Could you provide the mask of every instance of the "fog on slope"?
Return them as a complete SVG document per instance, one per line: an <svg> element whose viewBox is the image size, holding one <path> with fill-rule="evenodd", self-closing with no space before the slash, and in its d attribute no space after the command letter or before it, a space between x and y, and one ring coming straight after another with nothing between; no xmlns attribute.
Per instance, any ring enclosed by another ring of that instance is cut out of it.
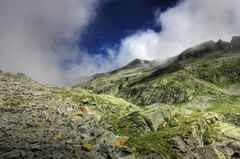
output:
<svg viewBox="0 0 240 159"><path fill-rule="evenodd" d="M90 73L98 72L102 69L96 66L95 60L89 57L84 51L79 49L76 45L77 40L81 39L81 33L94 18L97 5L99 0L43 0L39 1L25 0L0 0L0 67L3 71L18 72L22 72L30 76L39 81L50 84L57 85L63 85L67 82ZM101 60L101 57L93 57L96 58ZM78 63L81 59L82 63Z"/></svg>

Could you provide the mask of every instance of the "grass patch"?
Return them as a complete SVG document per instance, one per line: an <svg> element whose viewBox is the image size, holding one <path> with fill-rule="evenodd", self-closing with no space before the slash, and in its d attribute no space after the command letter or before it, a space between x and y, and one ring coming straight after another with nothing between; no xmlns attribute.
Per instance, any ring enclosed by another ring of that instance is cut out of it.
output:
<svg viewBox="0 0 240 159"><path fill-rule="evenodd" d="M147 155L151 153L156 153L165 158L177 158L177 154L176 152L167 141L166 137L165 139L166 134L172 133L170 132L166 132L160 131L158 132L152 132L148 133L143 136L137 137L132 137L128 140L127 145L133 148L139 156L143 156Z"/></svg>
<svg viewBox="0 0 240 159"><path fill-rule="evenodd" d="M221 113L240 113L240 97L236 96L229 96L231 97L221 99L214 104L212 104L214 105L207 110L210 111Z"/></svg>

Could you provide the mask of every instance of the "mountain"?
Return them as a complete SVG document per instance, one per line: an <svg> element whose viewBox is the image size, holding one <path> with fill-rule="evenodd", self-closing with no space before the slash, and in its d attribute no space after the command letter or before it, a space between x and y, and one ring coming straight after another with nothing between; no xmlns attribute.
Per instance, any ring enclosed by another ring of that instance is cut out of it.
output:
<svg viewBox="0 0 240 159"><path fill-rule="evenodd" d="M134 60L127 65L115 71L95 75L90 79L71 88L52 87L41 84L22 74L15 74L0 72L0 158L47 158L122 159L223 159L240 159L240 53L240 37L233 37L231 42L217 41L219 42L209 41L183 51L181 54L166 61L150 61L139 59Z"/></svg>
<svg viewBox="0 0 240 159"><path fill-rule="evenodd" d="M158 152L162 149L166 150L160 146L158 150L156 145L159 141L153 146L139 147L139 145L149 145L149 141L153 141L155 137L160 137L162 141L166 141L165 138L180 136L173 133L179 133L183 131L178 142L187 144L187 140L189 140L189 135L185 134L188 128L190 132L199 132L199 137L198 141L202 141L202 144L199 143L194 145L204 147L204 133L208 133L212 134L215 130L211 129L216 126L209 124L198 126L204 123L209 123L206 118L206 114L211 115L207 118L221 117L220 121L226 121L239 129L240 97L240 86L239 82L240 78L240 37L236 36L232 38L231 42L227 42L220 40L218 42L208 41L183 51L179 56L173 57L163 63L158 61L148 61L137 59L120 69L110 72L93 76L91 80L80 84L74 87L79 87L90 90L98 94L107 94L122 98L139 106L142 110L131 114L120 120L124 124L120 124L122 130L130 136L140 135L141 137L136 137L133 146L140 148L136 152L146 151L148 155L150 151L145 148L154 149L153 152ZM196 129L183 126L186 124L194 123L196 127L200 126L202 130ZM169 109L178 114L169 118ZM177 124L174 126L171 125L172 120L176 120ZM148 142L144 143L140 141L146 139ZM172 133L175 135L165 135L164 133L170 134ZM197 151L194 147L191 152ZM188 111L191 115L184 114ZM186 120L193 120L188 123ZM216 143L214 139L211 143ZM187 146L187 150L192 149ZM216 128L221 130L224 128ZM228 159L230 155L226 155ZM187 157L181 154L181 156Z"/></svg>
<svg viewBox="0 0 240 159"><path fill-rule="evenodd" d="M139 105L147 105L155 103L161 103L170 104L187 102L202 96L211 94L216 96L223 95L230 95L232 92L226 88L231 86L236 87L240 77L240 70L239 66L240 62L240 37L233 37L231 43L220 41L216 42L210 41L186 50L178 56L170 59L163 64L158 65L158 61L147 61L141 62L141 60L137 59L120 69L107 73L93 76L92 79L87 82L80 84L81 87L91 90L96 93L101 94L110 94L122 98Z"/></svg>

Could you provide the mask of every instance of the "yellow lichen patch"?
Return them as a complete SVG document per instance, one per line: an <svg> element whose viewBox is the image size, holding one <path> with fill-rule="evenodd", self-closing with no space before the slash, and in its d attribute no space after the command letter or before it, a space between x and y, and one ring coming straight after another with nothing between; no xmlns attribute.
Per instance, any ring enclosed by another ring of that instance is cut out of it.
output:
<svg viewBox="0 0 240 159"><path fill-rule="evenodd" d="M82 116L83 118L83 112L81 111L74 113L73 117L74 121L78 121L81 120Z"/></svg>
<svg viewBox="0 0 240 159"><path fill-rule="evenodd" d="M83 148L87 150L91 150L93 146L92 144L85 144L81 146L83 147Z"/></svg>
<svg viewBox="0 0 240 159"><path fill-rule="evenodd" d="M115 140L112 142L112 146L115 147L119 148L123 146L127 141L129 138L130 137L124 136L123 137L119 137Z"/></svg>
<svg viewBox="0 0 240 159"><path fill-rule="evenodd" d="M74 116L82 117L83 116L83 112L81 111L74 113Z"/></svg>
<svg viewBox="0 0 240 159"><path fill-rule="evenodd" d="M64 136L63 133L59 133L59 134L54 137L58 138L56 139L63 140Z"/></svg>
<svg viewBox="0 0 240 159"><path fill-rule="evenodd" d="M85 113L90 111L89 108L85 107L80 107L80 110Z"/></svg>

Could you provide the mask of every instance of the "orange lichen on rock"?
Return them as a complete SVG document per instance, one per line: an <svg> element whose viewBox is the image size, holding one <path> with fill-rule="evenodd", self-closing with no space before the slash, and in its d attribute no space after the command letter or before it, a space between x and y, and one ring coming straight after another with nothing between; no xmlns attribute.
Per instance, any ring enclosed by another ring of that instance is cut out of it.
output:
<svg viewBox="0 0 240 159"><path fill-rule="evenodd" d="M119 148L123 146L127 141L129 138L130 137L124 136L123 137L119 137L115 140L112 142L112 146L115 147Z"/></svg>
<svg viewBox="0 0 240 159"><path fill-rule="evenodd" d="M92 144L85 144L81 146L83 147L83 148L87 150L91 150L93 146Z"/></svg>

